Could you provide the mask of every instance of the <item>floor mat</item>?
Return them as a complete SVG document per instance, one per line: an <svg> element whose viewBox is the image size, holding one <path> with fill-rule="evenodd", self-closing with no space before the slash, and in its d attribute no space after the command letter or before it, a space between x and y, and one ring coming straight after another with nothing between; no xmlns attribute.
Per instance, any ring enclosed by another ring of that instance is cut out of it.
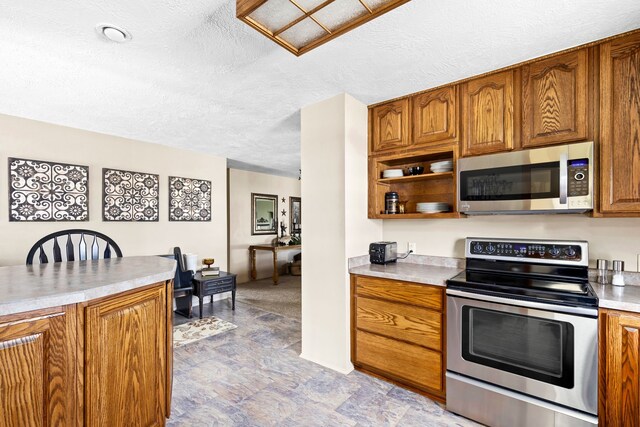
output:
<svg viewBox="0 0 640 427"><path fill-rule="evenodd" d="M174 348L177 348L193 342L225 332L236 328L237 326L224 320L214 317L205 317L207 318L200 319L176 326L174 326L173 334Z"/></svg>

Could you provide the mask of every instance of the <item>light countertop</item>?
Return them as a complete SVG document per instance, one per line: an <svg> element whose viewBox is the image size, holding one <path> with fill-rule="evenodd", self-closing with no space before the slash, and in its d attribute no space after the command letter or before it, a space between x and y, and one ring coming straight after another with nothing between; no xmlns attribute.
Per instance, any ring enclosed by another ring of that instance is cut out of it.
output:
<svg viewBox="0 0 640 427"><path fill-rule="evenodd" d="M145 257L128 257L89 261L82 261L0 267L0 315L4 315L88 301L174 278L176 264L174 260L156 256Z"/></svg>
<svg viewBox="0 0 640 427"><path fill-rule="evenodd" d="M458 274L463 269L458 267L438 266L405 262L397 262L384 265L370 264L366 264L350 268L349 272L353 274L377 277L433 285L446 286L446 280Z"/></svg>
<svg viewBox="0 0 640 427"><path fill-rule="evenodd" d="M350 266L349 272L353 274L435 285L446 286L446 280L455 276L464 269L462 260L454 258L429 257L428 256L413 256L405 260L384 265L368 264L368 256L352 258L348 261ZM601 285L590 282L599 300L599 308L612 309L640 313L640 274L633 272L624 272L627 286L621 287L609 285ZM596 274L592 270L592 277Z"/></svg>
<svg viewBox="0 0 640 427"><path fill-rule="evenodd" d="M640 313L640 286L634 285L627 285L623 287L608 285L601 285L591 282L592 287L599 299L599 307L602 308L619 310Z"/></svg>

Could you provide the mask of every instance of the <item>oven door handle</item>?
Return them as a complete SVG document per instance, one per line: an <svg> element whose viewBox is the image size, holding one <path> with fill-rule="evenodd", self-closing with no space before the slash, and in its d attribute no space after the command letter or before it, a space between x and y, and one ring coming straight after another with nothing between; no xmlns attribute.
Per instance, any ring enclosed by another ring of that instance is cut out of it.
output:
<svg viewBox="0 0 640 427"><path fill-rule="evenodd" d="M455 289L447 289L446 294L450 296L458 297L496 303L500 303L520 307L524 307L542 310L565 313L597 318L598 314L597 308L575 307L551 304L522 300L506 298L457 290Z"/></svg>
<svg viewBox="0 0 640 427"><path fill-rule="evenodd" d="M568 177L568 156L567 152L560 153L560 157L559 164L560 162L559 173L559 203L563 205L567 205L567 199Z"/></svg>

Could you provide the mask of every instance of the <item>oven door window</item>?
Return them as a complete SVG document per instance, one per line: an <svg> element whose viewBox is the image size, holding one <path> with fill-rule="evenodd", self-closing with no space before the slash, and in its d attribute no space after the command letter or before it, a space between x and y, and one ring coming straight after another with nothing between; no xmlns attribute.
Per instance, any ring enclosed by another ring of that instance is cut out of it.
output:
<svg viewBox="0 0 640 427"><path fill-rule="evenodd" d="M464 201L519 200L547 199L559 197L559 162L547 162L534 164L465 171L460 172L460 200Z"/></svg>
<svg viewBox="0 0 640 427"><path fill-rule="evenodd" d="M572 388L574 384L574 353L574 328L570 323L467 306L464 306L462 312L462 356L466 360L504 371L567 388Z"/></svg>

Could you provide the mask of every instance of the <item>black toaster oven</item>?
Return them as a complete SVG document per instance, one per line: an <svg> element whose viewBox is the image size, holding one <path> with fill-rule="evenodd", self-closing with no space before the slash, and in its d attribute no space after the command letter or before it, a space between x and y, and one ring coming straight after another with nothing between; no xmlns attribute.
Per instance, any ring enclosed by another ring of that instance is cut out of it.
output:
<svg viewBox="0 0 640 427"><path fill-rule="evenodd" d="M385 264L389 263L396 262L397 258L397 242L380 241L382 242L376 242L370 243L369 249L370 263L375 264Z"/></svg>

